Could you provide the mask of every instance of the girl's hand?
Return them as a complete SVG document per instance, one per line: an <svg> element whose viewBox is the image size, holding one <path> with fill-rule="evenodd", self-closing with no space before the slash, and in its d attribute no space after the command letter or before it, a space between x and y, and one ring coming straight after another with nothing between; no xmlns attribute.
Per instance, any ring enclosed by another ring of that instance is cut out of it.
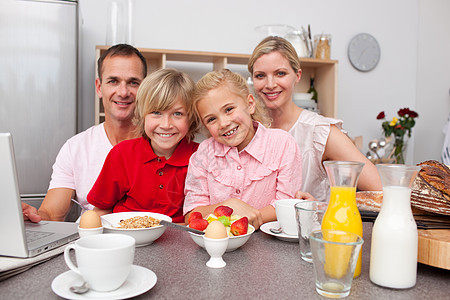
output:
<svg viewBox="0 0 450 300"><path fill-rule="evenodd" d="M317 199L316 199L310 194L306 192L298 191L297 191L295 195L295 198L304 200L313 201L317 201Z"/></svg>
<svg viewBox="0 0 450 300"><path fill-rule="evenodd" d="M223 205L228 206L232 208L233 210L233 214L235 214L241 216L246 216L248 219L250 224L254 226L256 231L263 223L263 218L261 212L258 210L239 199L235 198L231 198L220 204Z"/></svg>

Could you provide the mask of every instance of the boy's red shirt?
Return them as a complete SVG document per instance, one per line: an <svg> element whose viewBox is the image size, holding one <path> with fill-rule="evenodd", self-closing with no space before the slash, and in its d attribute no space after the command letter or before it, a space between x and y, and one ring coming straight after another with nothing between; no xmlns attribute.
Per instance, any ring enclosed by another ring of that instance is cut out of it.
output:
<svg viewBox="0 0 450 300"><path fill-rule="evenodd" d="M171 157L167 160L163 157L158 157L153 151L149 141L143 138L137 138L119 143L111 150L106 159L100 174L87 197L88 202L101 209L108 209L113 208L113 213L128 211L146 211L165 214L173 218L173 222L184 222L183 210L185 180L190 156L198 149L198 143L192 142L188 143L186 139L181 140Z"/></svg>

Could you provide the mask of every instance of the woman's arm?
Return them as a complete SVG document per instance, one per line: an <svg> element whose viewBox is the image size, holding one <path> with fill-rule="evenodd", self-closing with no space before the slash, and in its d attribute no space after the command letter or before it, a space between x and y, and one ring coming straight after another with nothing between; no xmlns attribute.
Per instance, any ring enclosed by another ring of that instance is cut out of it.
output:
<svg viewBox="0 0 450 300"><path fill-rule="evenodd" d="M373 191L382 190L381 180L376 167L357 149L348 136L341 132L335 125L330 125L330 131L322 161L332 160L349 161L357 161L365 163L358 181L358 189L362 190Z"/></svg>

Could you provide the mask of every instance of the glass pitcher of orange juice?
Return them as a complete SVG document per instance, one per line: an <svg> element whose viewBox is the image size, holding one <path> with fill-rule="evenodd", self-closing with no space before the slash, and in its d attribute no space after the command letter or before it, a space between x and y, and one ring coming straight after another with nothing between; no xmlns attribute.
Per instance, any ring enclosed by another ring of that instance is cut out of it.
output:
<svg viewBox="0 0 450 300"><path fill-rule="evenodd" d="M356 204L356 189L357 181L365 163L348 161L325 161L324 164L330 183L330 197L328 207L322 221L322 229L330 229L346 231L354 233L362 237L363 233L362 220ZM333 253L328 253L330 256L330 262L329 267L331 271L338 274L341 272L339 264L339 259L333 257ZM361 252L360 252L354 275L356 277L360 275L361 271Z"/></svg>

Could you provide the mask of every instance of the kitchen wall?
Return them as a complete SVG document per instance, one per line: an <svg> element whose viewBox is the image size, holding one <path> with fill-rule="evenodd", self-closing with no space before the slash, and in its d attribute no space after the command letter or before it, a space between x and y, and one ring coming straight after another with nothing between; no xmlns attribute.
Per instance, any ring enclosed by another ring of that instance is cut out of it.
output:
<svg viewBox="0 0 450 300"><path fill-rule="evenodd" d="M132 4L132 16L131 43L137 47L241 53L250 53L262 37L254 29L257 25L270 24L285 24L298 28L311 24L312 34L324 32L332 34L332 59L339 60L338 85L338 118L344 120L344 126L351 136L363 135L365 153L369 140L381 137L381 123L375 117L383 109L389 118L393 117L399 108L406 107L417 110L420 115L407 154L407 162L415 163L428 159L439 159L443 142L442 128L446 122L450 108L449 94L450 80L449 52L450 37L444 30L450 28L449 23L444 14L450 11L446 0L380 0L376 1L346 0L320 0L316 1L296 0L272 1L266 0L239 0L219 1L203 0L189 1L179 0L165 1L129 0ZM80 14L80 131L94 124L94 99L95 45L105 45L110 0L79 0ZM347 47L351 38L359 32L366 32L376 37L381 47L381 60L373 71L366 73L357 72L350 64L347 57ZM445 59L434 58L437 44L440 53ZM193 69L194 79L201 75L202 69L197 75ZM443 39L445 47L439 48Z"/></svg>
<svg viewBox="0 0 450 300"><path fill-rule="evenodd" d="M421 114L415 133L415 137L416 141L414 149L414 157L415 161L420 162L432 158L439 159L442 151L444 135L442 129L450 115L450 36L449 32L450 28L450 19L448 15L450 11L450 1L446 0L419 0L419 7L420 16L418 29L419 35L417 67L417 76L416 107L417 111Z"/></svg>

